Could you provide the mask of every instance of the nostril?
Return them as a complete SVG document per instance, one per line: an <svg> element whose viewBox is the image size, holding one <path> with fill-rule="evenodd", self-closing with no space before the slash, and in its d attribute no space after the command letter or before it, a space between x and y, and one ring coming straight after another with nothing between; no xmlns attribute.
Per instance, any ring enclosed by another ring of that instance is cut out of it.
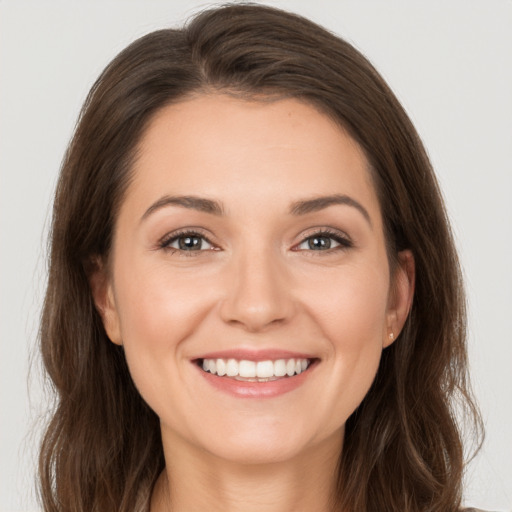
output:
<svg viewBox="0 0 512 512"><path fill-rule="evenodd" d="M267 256L261 256L261 260L255 264L255 255L243 268L237 267L237 272L233 284L225 298L220 304L220 313L223 320L233 326L243 327L250 332L257 332L272 326L277 326L287 321L293 315L293 301L291 300L289 283L285 282L284 272L272 267L276 265L275 261L269 262Z"/></svg>

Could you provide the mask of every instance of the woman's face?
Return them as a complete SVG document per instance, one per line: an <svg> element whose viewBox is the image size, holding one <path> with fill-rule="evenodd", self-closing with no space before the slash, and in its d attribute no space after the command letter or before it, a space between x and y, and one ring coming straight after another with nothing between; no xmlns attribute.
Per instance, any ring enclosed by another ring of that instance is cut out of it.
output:
<svg viewBox="0 0 512 512"><path fill-rule="evenodd" d="M204 95L161 109L142 138L134 175L117 218L109 276L92 278L95 297L111 341L123 345L131 374L140 394L160 418L164 444L177 444L203 454L241 462L286 460L323 446L339 452L345 421L362 401L376 374L382 350L400 330L408 310L412 291L411 256L404 253L397 271L390 273L379 205L366 160L358 144L326 116L300 101L250 102L219 95Z"/></svg>

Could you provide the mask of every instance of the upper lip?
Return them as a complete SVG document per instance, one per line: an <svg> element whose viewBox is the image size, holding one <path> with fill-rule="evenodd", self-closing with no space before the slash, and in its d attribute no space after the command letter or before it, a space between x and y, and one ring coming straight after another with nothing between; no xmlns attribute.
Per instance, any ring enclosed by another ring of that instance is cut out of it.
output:
<svg viewBox="0 0 512 512"><path fill-rule="evenodd" d="M237 349L223 350L210 352L206 353L192 359L194 360L203 359L232 359L239 360L260 361L286 359L315 359L315 356L307 353L304 353L279 349L247 349L239 348Z"/></svg>

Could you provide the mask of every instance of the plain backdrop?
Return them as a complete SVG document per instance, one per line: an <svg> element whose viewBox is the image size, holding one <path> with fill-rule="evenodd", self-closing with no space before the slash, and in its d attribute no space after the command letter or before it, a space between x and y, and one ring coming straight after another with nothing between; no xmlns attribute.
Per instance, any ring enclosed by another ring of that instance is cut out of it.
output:
<svg viewBox="0 0 512 512"><path fill-rule="evenodd" d="M502 0L357 1L341 0L284 0L266 2L305 15L349 40L367 55L388 81L408 111L426 145L441 182L465 272L469 299L471 371L487 428L487 438L481 454L467 467L465 503L497 511L512 511L512 336L510 331L512 303L512 1ZM36 450L41 429L38 419L45 409L36 344L38 321L45 284L46 235L52 194L61 160L85 95L104 66L128 43L151 30L183 23L196 10L212 4L193 1L44 1L0 1L0 434L0 512L37 511L34 488Z"/></svg>

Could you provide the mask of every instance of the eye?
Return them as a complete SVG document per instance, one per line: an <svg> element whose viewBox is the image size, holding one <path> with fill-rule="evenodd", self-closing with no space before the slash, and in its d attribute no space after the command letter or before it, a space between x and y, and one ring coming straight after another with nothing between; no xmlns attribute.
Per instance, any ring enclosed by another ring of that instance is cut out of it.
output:
<svg viewBox="0 0 512 512"><path fill-rule="evenodd" d="M160 243L161 248L177 251L190 252L196 252L215 249L214 247L207 239L204 235L196 232L182 232L180 233L174 233L163 239Z"/></svg>
<svg viewBox="0 0 512 512"><path fill-rule="evenodd" d="M340 234L329 231L320 231L306 238L298 245L297 245L295 250L302 251L327 251L337 249L342 249L352 247L352 242L347 238L340 235Z"/></svg>

